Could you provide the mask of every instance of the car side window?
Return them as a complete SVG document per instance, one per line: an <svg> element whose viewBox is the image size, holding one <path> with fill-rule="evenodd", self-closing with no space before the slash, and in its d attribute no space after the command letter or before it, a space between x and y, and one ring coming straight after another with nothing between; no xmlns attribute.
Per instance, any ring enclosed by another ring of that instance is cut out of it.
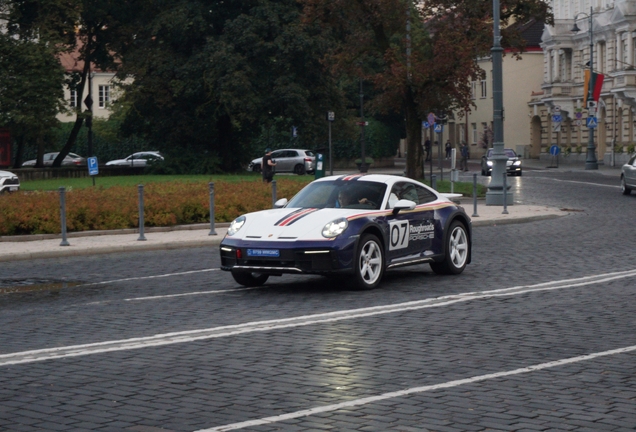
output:
<svg viewBox="0 0 636 432"><path fill-rule="evenodd" d="M297 157L298 155L299 154L295 151L287 151L286 154L287 152L287 157Z"/></svg>
<svg viewBox="0 0 636 432"><path fill-rule="evenodd" d="M280 151L276 151L278 152L273 152L271 156L273 158L279 158L284 157L284 152Z"/></svg>
<svg viewBox="0 0 636 432"><path fill-rule="evenodd" d="M404 199L409 200L419 204L419 197L414 184L405 182L397 182L392 188L391 193L395 195L399 199L397 200Z"/></svg>
<svg viewBox="0 0 636 432"><path fill-rule="evenodd" d="M427 189L424 188L420 186L416 186L416 190L418 195L419 200L419 204L422 204L431 202L436 200L437 196L433 193Z"/></svg>

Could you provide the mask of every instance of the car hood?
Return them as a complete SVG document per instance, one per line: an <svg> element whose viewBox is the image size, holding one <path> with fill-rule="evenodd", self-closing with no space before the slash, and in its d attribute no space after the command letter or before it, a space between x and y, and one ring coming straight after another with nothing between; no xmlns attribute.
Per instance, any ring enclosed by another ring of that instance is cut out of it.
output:
<svg viewBox="0 0 636 432"><path fill-rule="evenodd" d="M0 178L12 178L17 177L14 173L6 171L0 170Z"/></svg>
<svg viewBox="0 0 636 432"><path fill-rule="evenodd" d="M370 213L378 213L383 211L373 211L354 209L325 208L321 209L309 208L280 208L245 214L246 220L244 225L232 238L257 241L285 241L308 240L329 240L322 236L322 229L329 222L341 218L349 218Z"/></svg>

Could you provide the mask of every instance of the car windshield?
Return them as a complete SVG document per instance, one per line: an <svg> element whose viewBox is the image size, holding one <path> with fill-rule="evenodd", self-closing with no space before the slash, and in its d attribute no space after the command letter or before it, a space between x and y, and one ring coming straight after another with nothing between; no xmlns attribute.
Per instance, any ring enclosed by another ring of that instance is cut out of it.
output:
<svg viewBox="0 0 636 432"><path fill-rule="evenodd" d="M516 153L511 149L504 149L504 154L509 158L513 158L517 157ZM487 153L487 158L491 158L493 155L493 149L489 149Z"/></svg>
<svg viewBox="0 0 636 432"><path fill-rule="evenodd" d="M383 183L364 181L347 181L336 180L332 181L326 181L314 182L308 185L299 192L287 205L287 207L310 208L352 208L374 210L380 209L385 193L387 186Z"/></svg>

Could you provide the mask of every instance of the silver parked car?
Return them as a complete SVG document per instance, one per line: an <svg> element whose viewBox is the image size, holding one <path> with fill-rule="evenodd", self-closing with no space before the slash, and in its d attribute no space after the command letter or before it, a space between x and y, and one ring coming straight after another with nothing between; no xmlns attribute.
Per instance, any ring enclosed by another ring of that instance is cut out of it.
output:
<svg viewBox="0 0 636 432"><path fill-rule="evenodd" d="M19 190L20 186L20 182L18 177L13 173L6 171L0 170L0 193L9 192L14 192Z"/></svg>
<svg viewBox="0 0 636 432"><path fill-rule="evenodd" d="M113 160L106 163L106 166L123 166L144 167L152 164L158 162L164 161L164 157L157 151L146 151L135 153L123 159Z"/></svg>
<svg viewBox="0 0 636 432"><path fill-rule="evenodd" d="M620 179L621 183L621 190L624 195L627 195L631 193L632 189L636 189L636 155L632 155L628 162L622 166Z"/></svg>
<svg viewBox="0 0 636 432"><path fill-rule="evenodd" d="M313 151L301 149L280 149L272 151L272 159L276 162L275 171L277 173L284 173L282 172L294 173L300 175L307 173L312 174L315 169L315 154ZM260 172L262 165L262 157L251 161L248 167L248 171Z"/></svg>
<svg viewBox="0 0 636 432"><path fill-rule="evenodd" d="M74 153L69 152L62 162L62 166L87 166L87 159L83 157ZM52 153L47 153L43 155L43 166L52 166L55 159L58 156L59 152L54 152ZM36 159L32 159L27 161L22 164L22 167L33 167L36 163Z"/></svg>

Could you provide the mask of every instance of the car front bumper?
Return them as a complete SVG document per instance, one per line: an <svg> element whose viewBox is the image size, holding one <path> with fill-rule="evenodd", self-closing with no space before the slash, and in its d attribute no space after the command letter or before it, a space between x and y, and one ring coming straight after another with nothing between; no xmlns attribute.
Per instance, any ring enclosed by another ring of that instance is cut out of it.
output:
<svg viewBox="0 0 636 432"><path fill-rule="evenodd" d="M340 272L351 270L358 236L354 236L337 243L329 242L294 242L288 243L266 242L247 242L240 240L227 238L220 244L221 269L227 271L238 271L277 274L289 273L294 274L324 274ZM265 251L276 251L277 256L249 256L248 250Z"/></svg>

